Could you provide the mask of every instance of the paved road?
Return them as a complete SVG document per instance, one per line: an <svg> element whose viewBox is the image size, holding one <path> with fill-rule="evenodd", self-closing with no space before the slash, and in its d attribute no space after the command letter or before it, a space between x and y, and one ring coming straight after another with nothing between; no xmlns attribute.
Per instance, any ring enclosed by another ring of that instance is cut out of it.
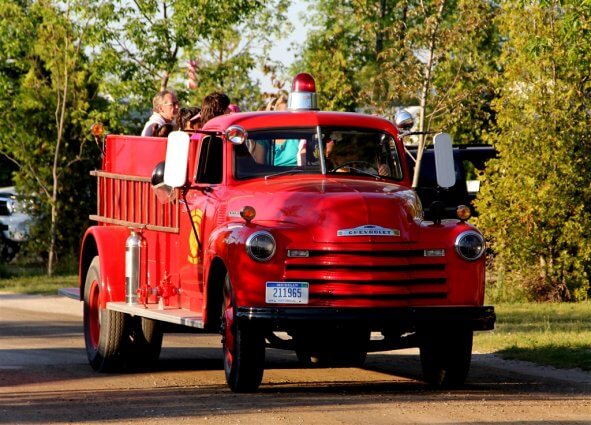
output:
<svg viewBox="0 0 591 425"><path fill-rule="evenodd" d="M477 424L500 423L536 424L591 424L591 374L532 367L522 363L501 361L493 356L475 354L467 388L454 391L432 391L421 384L418 359L414 351L370 354L364 369L301 369L292 353L268 350L266 369L261 390L255 394L233 394L227 389L223 376L220 337L213 335L166 334L160 365L154 370L116 374L95 374L87 364L83 343L80 302L60 297L37 297L0 294L0 424L73 424L77 423L150 424L374 424Z"/></svg>

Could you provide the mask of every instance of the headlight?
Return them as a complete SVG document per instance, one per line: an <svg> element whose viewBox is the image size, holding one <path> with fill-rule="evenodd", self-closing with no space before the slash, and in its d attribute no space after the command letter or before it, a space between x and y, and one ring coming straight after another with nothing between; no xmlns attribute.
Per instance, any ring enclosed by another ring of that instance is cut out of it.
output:
<svg viewBox="0 0 591 425"><path fill-rule="evenodd" d="M460 234L456 239L454 244L457 252L463 259L471 261L476 260L484 254L485 250L485 242L483 236L479 233L475 231L467 231Z"/></svg>
<svg viewBox="0 0 591 425"><path fill-rule="evenodd" d="M272 258L275 253L276 247L275 241L272 235L266 231L258 231L249 236L246 242L246 250L250 257L257 261L263 262Z"/></svg>

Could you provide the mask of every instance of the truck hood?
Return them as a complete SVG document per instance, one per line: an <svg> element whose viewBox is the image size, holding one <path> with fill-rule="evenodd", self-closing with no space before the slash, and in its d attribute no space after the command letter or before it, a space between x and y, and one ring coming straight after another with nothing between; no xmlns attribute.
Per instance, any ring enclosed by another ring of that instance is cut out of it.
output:
<svg viewBox="0 0 591 425"><path fill-rule="evenodd" d="M233 216L245 206L250 205L256 209L257 215L253 222L276 221L288 223L303 227L315 242L376 243L410 242L417 240L422 212L416 193L407 188L388 182L341 178L300 178L296 180L292 177L272 179L264 182L249 183L244 186L244 195L233 198L228 204L229 215Z"/></svg>

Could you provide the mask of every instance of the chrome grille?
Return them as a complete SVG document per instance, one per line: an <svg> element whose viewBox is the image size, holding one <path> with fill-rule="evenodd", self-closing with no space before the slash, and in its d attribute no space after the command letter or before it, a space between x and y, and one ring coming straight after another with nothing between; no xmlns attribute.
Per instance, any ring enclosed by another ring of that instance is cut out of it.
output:
<svg viewBox="0 0 591 425"><path fill-rule="evenodd" d="M286 258L283 280L310 282L310 299L323 303L331 301L348 300L371 301L437 299L447 297L446 257L426 257L423 250L390 250L368 251L329 250L309 250L309 258Z"/></svg>

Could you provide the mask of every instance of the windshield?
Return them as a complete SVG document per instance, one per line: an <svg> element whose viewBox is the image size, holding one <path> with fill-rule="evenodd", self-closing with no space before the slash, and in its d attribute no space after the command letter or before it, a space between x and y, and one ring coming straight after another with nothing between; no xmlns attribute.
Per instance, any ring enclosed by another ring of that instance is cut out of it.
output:
<svg viewBox="0 0 591 425"><path fill-rule="evenodd" d="M398 155L393 138L387 134L376 130L344 128L324 128L318 129L314 128L293 130L266 130L249 132L247 143L234 147L234 175L238 180L264 176L268 178L277 175L293 173L321 174L323 161L327 174L336 174L361 175L378 178L401 180L403 176ZM324 160L320 157L320 147L318 141L318 133L322 139L322 149Z"/></svg>

